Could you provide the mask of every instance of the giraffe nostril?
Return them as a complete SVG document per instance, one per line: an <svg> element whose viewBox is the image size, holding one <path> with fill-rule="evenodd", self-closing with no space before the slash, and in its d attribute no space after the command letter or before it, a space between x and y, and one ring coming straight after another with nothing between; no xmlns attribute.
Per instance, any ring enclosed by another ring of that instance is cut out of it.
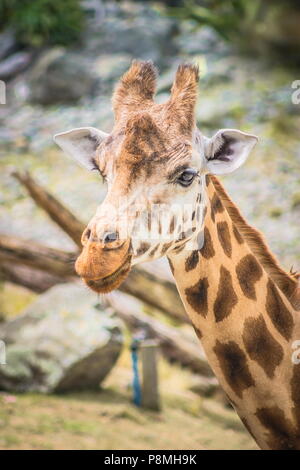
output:
<svg viewBox="0 0 300 470"><path fill-rule="evenodd" d="M84 238L87 240L89 240L91 235L91 230L89 229L87 229L85 233Z"/></svg>
<svg viewBox="0 0 300 470"><path fill-rule="evenodd" d="M117 232L106 232L103 237L103 241L106 245L106 243L111 243L116 241L120 238L119 237Z"/></svg>

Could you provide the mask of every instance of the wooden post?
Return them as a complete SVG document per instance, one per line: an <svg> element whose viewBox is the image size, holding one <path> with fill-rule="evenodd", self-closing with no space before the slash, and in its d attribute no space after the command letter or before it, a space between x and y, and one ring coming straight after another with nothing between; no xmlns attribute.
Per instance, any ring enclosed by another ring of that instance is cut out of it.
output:
<svg viewBox="0 0 300 470"><path fill-rule="evenodd" d="M160 411L160 400L158 386L157 354L158 352L158 342L154 340L146 340L141 343L140 348L142 363L142 375L143 379L142 388L142 406L146 408L150 409L154 411Z"/></svg>

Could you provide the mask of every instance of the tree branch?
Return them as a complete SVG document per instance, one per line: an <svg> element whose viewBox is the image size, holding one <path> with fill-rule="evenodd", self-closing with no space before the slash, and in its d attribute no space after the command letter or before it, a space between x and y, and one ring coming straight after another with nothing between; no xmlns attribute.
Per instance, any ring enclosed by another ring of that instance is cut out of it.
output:
<svg viewBox="0 0 300 470"><path fill-rule="evenodd" d="M21 264L42 270L54 275L61 277L73 277L76 275L74 269L74 261L76 257L76 253L70 253L52 248L47 247L38 243L24 240L20 238L4 235L0 235L0 262Z"/></svg>
<svg viewBox="0 0 300 470"><path fill-rule="evenodd" d="M12 175L21 183L25 186L33 200L35 201L37 205L47 212L50 217L75 243L75 244L81 248L81 236L85 227L83 223L76 218L62 203L55 198L33 179L28 172L22 173L16 171Z"/></svg>
<svg viewBox="0 0 300 470"><path fill-rule="evenodd" d="M55 285L66 281L63 277L55 276L43 271L26 266L22 265L13 265L5 262L1 262L0 267L0 280L10 282L21 286L31 290L37 293L42 293Z"/></svg>

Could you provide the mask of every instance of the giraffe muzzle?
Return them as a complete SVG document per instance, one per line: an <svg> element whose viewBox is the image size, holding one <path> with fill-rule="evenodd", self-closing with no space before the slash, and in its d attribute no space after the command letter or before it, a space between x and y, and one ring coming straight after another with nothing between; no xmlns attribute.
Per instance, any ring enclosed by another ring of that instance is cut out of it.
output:
<svg viewBox="0 0 300 470"><path fill-rule="evenodd" d="M121 283L125 280L131 268L131 260L132 256L131 251L131 245L130 240L126 240L120 247L119 249L110 250L105 248L101 243L94 242L90 242L85 245L80 255L77 259L75 265L75 269L77 273L87 285L90 288L98 293L106 293L118 288Z"/></svg>
<svg viewBox="0 0 300 470"><path fill-rule="evenodd" d="M99 279L89 280L85 280L86 285L90 288L98 293L107 293L119 287L121 283L125 280L131 268L131 257L125 261L115 272L103 278Z"/></svg>

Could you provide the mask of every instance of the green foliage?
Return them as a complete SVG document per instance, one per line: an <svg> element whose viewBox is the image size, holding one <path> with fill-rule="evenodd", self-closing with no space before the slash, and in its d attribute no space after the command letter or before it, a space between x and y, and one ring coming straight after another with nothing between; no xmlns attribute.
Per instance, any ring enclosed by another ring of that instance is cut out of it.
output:
<svg viewBox="0 0 300 470"><path fill-rule="evenodd" d="M271 216L273 218L279 218L283 213L283 212L282 208L278 207L274 207L269 210L270 217Z"/></svg>
<svg viewBox="0 0 300 470"><path fill-rule="evenodd" d="M215 29L225 40L232 40L236 35L240 36L241 32L249 29L251 24L260 16L263 9L263 2L259 0L205 0L201 2L197 2L197 0L184 0L182 6L168 9L171 15L184 19L191 19L197 21L198 23L208 25Z"/></svg>
<svg viewBox="0 0 300 470"><path fill-rule="evenodd" d="M255 56L260 55L279 57L285 62L294 65L299 63L299 34L297 23L300 13L300 0L270 0L266 1L256 0L182 0L179 6L166 8L169 14L183 20L192 20L197 25L206 25L211 27L224 39L235 44L241 52Z"/></svg>
<svg viewBox="0 0 300 470"><path fill-rule="evenodd" d="M84 13L80 4L80 0L0 0L0 29L11 27L15 30L18 40L25 45L40 46L46 44L52 44L67 45L77 40L84 23Z"/></svg>
<svg viewBox="0 0 300 470"><path fill-rule="evenodd" d="M292 207L293 209L298 208L300 208L300 192L296 192L293 196L292 201Z"/></svg>

